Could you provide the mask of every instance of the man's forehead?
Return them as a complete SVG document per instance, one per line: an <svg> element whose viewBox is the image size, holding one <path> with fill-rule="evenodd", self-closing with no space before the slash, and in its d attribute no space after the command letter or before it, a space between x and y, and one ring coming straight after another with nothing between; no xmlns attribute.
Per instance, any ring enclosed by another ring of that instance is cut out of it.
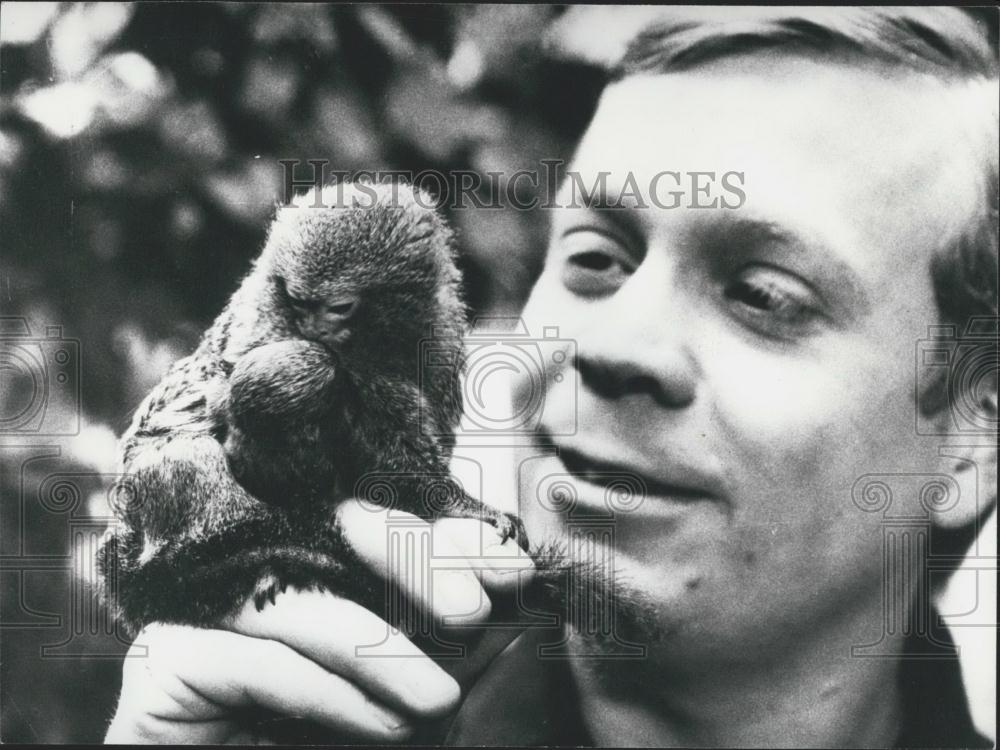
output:
<svg viewBox="0 0 1000 750"><path fill-rule="evenodd" d="M654 174L667 170L686 175L691 172L742 172L747 202L738 210L792 229L798 234L822 238L821 244L842 248L863 265L927 245L927 253L967 227L984 205L984 176L996 117L988 110L996 98L986 82L976 85L875 66L831 64L789 55L758 54L721 60L681 72L632 75L608 87L572 165L589 185L599 172L607 172L612 198L630 173L643 191ZM642 211L641 221L673 232L682 217L710 222L709 211ZM873 255L869 247L894 247L899 252Z"/></svg>
<svg viewBox="0 0 1000 750"><path fill-rule="evenodd" d="M996 79L947 79L886 64L817 59L813 56L768 51L717 59L683 71L633 74L610 84L604 91L594 121L634 118L637 123L659 117L675 119L687 116L745 113L748 117L766 120L793 118L818 125L833 118L843 126L852 122L869 127L878 123L907 130L935 130L973 121L977 127L996 119L998 84Z"/></svg>
<svg viewBox="0 0 1000 750"><path fill-rule="evenodd" d="M782 168L791 161L805 159L816 165L815 180L823 182L824 171L858 167L866 182L875 186L883 179L893 180L903 169L911 182L941 182L958 195L968 191L985 171L995 142L997 81L949 81L884 66L830 64L795 56L757 54L720 60L684 72L634 75L608 86L576 155L575 166L582 171L650 169L746 171L748 186L755 179L781 179Z"/></svg>

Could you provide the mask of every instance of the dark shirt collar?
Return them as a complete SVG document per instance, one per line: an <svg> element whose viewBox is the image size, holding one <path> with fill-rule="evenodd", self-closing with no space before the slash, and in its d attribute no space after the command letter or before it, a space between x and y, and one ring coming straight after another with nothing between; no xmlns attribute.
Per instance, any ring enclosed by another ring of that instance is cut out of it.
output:
<svg viewBox="0 0 1000 750"><path fill-rule="evenodd" d="M478 746L589 746L595 744L585 731L574 683L565 659L538 659L538 644L554 642L551 631L533 630L523 634L502 653L470 691L449 729L445 743L451 745ZM940 656L954 651L954 645L946 626L937 626L932 632L937 658L927 658L926 642L914 635L908 639L899 673L903 704L903 724L894 747L936 747L991 748L994 744L976 731L969 710L957 656ZM935 611L930 619L935 623L939 620Z"/></svg>
<svg viewBox="0 0 1000 750"><path fill-rule="evenodd" d="M912 634L906 641L899 676L899 682L903 704L903 724L895 748L959 747L968 748L992 748L994 743L976 731L969 709L957 650L948 628L942 624L936 610L931 610L929 634Z"/></svg>

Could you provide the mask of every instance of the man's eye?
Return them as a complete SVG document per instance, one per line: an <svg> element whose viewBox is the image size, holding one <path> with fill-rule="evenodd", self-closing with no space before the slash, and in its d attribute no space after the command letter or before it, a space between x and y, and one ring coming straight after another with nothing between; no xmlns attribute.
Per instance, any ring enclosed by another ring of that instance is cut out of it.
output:
<svg viewBox="0 0 1000 750"><path fill-rule="evenodd" d="M601 233L593 231L579 231L567 235L562 239L564 262L562 272L563 283L568 290L582 296L597 296L614 293L634 271L634 266L628 254L619 242Z"/></svg>
<svg viewBox="0 0 1000 750"><path fill-rule="evenodd" d="M746 269L725 287L724 295L731 304L731 308L743 322L766 336L785 339L799 337L812 333L823 316L820 304L811 288L793 275L768 266L759 266Z"/></svg>
<svg viewBox="0 0 1000 750"><path fill-rule="evenodd" d="M591 251L578 254L572 257L570 261L581 267L595 271L605 271L610 269L614 262L610 256L596 251Z"/></svg>

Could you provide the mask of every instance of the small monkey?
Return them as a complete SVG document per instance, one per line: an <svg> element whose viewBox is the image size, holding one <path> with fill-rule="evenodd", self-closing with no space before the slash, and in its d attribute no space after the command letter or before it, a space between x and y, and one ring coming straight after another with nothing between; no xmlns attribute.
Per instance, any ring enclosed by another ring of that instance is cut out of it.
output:
<svg viewBox="0 0 1000 750"><path fill-rule="evenodd" d="M366 479L380 479L392 486L395 507L429 519L445 515L480 518L494 525L501 537L528 547L521 521L472 499L449 475L450 438L461 417L462 330L465 318L450 228L405 185L345 184L338 186L338 206L314 209L312 194L279 211L260 257L192 355L177 362L139 408L121 442L122 482L117 527L102 549L99 563L119 619L132 634L151 621L214 625L252 596L259 608L287 585L330 590L373 606L384 592L343 540L333 513L341 500L364 491ZM449 349L457 366L421 368L420 343L438 329L454 332L435 343Z"/></svg>

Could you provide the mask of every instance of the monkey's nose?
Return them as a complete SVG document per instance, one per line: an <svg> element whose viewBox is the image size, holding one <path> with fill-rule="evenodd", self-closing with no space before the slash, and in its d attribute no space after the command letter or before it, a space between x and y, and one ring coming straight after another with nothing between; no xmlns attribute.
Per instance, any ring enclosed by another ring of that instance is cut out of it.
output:
<svg viewBox="0 0 1000 750"><path fill-rule="evenodd" d="M308 340L316 341L335 351L340 349L349 339L351 332L344 320L331 320L319 313L313 313L299 319L298 324L301 335Z"/></svg>

